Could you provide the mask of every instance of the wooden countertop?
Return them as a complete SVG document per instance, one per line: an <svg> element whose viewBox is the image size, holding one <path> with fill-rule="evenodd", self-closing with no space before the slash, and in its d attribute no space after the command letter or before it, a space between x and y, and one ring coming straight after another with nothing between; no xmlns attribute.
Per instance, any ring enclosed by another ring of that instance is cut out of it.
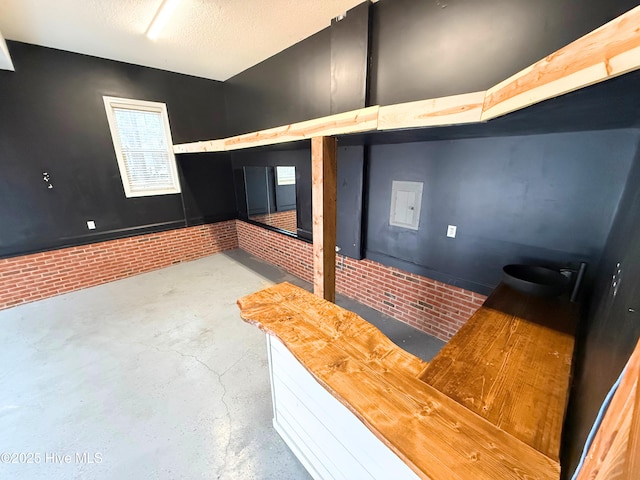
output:
<svg viewBox="0 0 640 480"><path fill-rule="evenodd" d="M420 378L459 403L554 460L558 461L562 428L569 391L577 312L576 305L561 298L544 298L523 294L501 283L484 304L443 348L420 376Z"/></svg>
<svg viewBox="0 0 640 480"><path fill-rule="evenodd" d="M557 336L564 338L575 325L569 322L563 332L544 326L556 312L554 306L544 307L541 314L534 303L525 308L510 289L498 288L474 317L475 329L462 330L429 365L398 347L373 326L356 315L288 283L284 283L238 299L242 318L278 338L310 373L422 478L447 480L456 479L559 479L560 467L557 458L542 451L554 451L559 436L565 405L554 407L555 401L566 402L570 364L569 341L552 340ZM541 417L532 407L540 408L555 419L543 422L541 434L530 434L539 425L529 419ZM481 354L487 348L478 370L466 370L464 356ZM521 396L543 391L546 385L550 398L540 406ZM476 330L483 338L485 329L492 332L490 338L500 337L498 341L475 341L469 338ZM476 348L470 353L461 343L475 342ZM448 368L458 379L447 381L445 372ZM521 332L528 332L528 340L517 340ZM430 383L443 383L444 393ZM467 397L467 391L473 392L472 402ZM540 321L532 327L524 323ZM557 347L549 355L549 345ZM518 415L524 415L522 428ZM479 375L484 375L485 380L478 382ZM553 373L556 366L563 372ZM522 438L533 438L532 444ZM468 390L467 383L475 386Z"/></svg>

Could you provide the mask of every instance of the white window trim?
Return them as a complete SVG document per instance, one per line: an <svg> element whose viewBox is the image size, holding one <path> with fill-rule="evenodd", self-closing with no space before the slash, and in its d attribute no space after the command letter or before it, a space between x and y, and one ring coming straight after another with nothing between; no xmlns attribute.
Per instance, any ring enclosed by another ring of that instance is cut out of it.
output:
<svg viewBox="0 0 640 480"><path fill-rule="evenodd" d="M133 197L150 196L181 193L181 187L174 153L173 152L173 144L166 105L163 103L107 96L103 96L104 103L119 170L126 197ZM117 125L113 110L115 108L119 108L160 113L163 121L167 145L167 150L169 161L169 166L173 180L173 184L172 188L154 189L139 191L132 191L127 174L126 166L117 129Z"/></svg>

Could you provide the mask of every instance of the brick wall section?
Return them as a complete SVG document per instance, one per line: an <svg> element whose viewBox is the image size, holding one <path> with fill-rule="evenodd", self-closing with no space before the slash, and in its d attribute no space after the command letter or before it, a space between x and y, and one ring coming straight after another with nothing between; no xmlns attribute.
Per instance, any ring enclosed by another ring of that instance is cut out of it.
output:
<svg viewBox="0 0 640 480"><path fill-rule="evenodd" d="M252 215L250 219L257 222L264 223L271 226L296 233L297 229L297 213L295 209L293 210L257 215Z"/></svg>
<svg viewBox="0 0 640 480"><path fill-rule="evenodd" d="M5 259L0 259L0 309L57 295L120 279L231 249L237 248L236 221L232 220L224 222L138 236Z"/></svg>
<svg viewBox="0 0 640 480"><path fill-rule="evenodd" d="M138 236L0 260L0 309L49 297L105 283L238 247L309 282L313 282L312 244L241 221L228 221L219 223ZM365 259L360 261L337 256L336 288L338 292L445 341L449 339L484 301L485 296Z"/></svg>
<svg viewBox="0 0 640 480"><path fill-rule="evenodd" d="M282 268L292 274L309 282L313 282L313 272L312 245L301 240L238 220L237 223L238 247L256 257Z"/></svg>
<svg viewBox="0 0 640 480"><path fill-rule="evenodd" d="M485 300L485 296L366 259L360 261L345 257L337 256L336 289L340 293L447 342ZM305 242L237 220L238 247L255 256L280 267L292 274L311 282L313 277L312 256L312 246Z"/></svg>
<svg viewBox="0 0 640 480"><path fill-rule="evenodd" d="M487 297L480 294L456 287L366 259L360 261L345 257L337 257L336 286L337 291L375 309L444 341L448 341L482 304Z"/></svg>

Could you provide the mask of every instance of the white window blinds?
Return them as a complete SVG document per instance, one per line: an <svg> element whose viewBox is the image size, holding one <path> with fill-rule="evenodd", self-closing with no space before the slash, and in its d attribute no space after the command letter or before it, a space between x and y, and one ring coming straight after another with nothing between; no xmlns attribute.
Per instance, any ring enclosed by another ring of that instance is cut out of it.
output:
<svg viewBox="0 0 640 480"><path fill-rule="evenodd" d="M179 193L180 189L166 110L166 105L159 103L105 97L105 104L126 197Z"/></svg>

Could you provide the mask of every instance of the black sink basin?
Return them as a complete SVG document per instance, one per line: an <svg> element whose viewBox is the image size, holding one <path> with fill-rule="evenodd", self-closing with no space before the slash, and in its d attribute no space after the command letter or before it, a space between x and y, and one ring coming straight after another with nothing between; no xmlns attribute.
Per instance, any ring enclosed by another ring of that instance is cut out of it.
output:
<svg viewBox="0 0 640 480"><path fill-rule="evenodd" d="M558 271L543 267L537 266L512 264L503 267L503 282L513 288L524 293L539 296L554 297L563 293L566 289L568 285L568 279Z"/></svg>

